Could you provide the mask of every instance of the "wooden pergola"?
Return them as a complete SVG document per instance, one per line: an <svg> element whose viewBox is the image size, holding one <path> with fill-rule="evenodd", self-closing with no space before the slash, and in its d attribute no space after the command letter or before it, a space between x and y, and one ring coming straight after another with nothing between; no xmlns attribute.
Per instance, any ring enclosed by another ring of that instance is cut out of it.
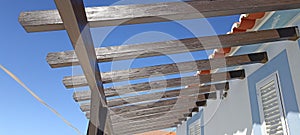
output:
<svg viewBox="0 0 300 135"><path fill-rule="evenodd" d="M58 68L70 66L80 65L83 71L84 75L80 76L68 76L63 79L64 85L68 88L72 88L85 86L89 86L90 90L77 92L74 93L74 98L76 102L86 101L80 107L90 120L87 135L120 134L131 134L167 128L175 127L182 121L191 116L193 112L197 112L199 106L206 106L207 100L212 100L217 98L217 90L222 94L229 90L229 80L246 78L244 69L202 75L177 78L106 88L102 85L108 83L126 81L164 75L170 75L229 67L249 64L264 63L268 61L267 53L263 52L234 56L177 63L158 65L141 68L134 68L127 70L120 70L108 72L100 72L98 65L99 62L108 62L140 58L152 57L171 54L186 53L204 50L242 46L254 44L288 40L297 40L299 36L297 27L292 27L258 31L205 37L199 37L161 42L149 43L134 45L94 48L90 30L90 27L98 27L147 23L204 18L249 13L263 12L280 10L295 9L300 7L300 0L287 0L283 1L273 0L226 0L200 1L194 0L186 2L174 2L150 4L93 7L85 8L82 0L55 0L57 10L22 12L19 18L19 21L27 32L40 32L47 31L66 30L73 46L74 51L49 53L47 57L47 61L52 68ZM138 92L150 91L154 89L164 89L166 88L175 88L174 90L123 97L118 97L129 93ZM191 84L199 84L195 87L183 87ZM155 95L162 95L158 101ZM110 100L106 97L117 97ZM136 53L143 54L136 57Z"/></svg>

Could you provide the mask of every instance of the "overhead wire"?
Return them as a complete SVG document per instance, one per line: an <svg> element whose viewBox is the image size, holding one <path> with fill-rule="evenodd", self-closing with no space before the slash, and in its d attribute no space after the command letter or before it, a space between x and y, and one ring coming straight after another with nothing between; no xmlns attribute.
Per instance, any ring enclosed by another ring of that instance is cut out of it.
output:
<svg viewBox="0 0 300 135"><path fill-rule="evenodd" d="M36 94L30 89L15 75L7 69L4 66L0 65L0 68L12 78L19 84L28 92L43 105L56 115L58 117L66 124L70 127L74 129L77 133L79 135L83 135L78 128L77 128L73 125L57 111L52 107L44 101Z"/></svg>

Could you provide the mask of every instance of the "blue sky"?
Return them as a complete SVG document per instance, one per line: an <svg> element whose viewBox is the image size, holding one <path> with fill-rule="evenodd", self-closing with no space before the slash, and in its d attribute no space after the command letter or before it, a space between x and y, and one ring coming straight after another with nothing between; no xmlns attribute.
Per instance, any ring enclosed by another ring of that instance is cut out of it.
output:
<svg viewBox="0 0 300 135"><path fill-rule="evenodd" d="M47 53L52 52L58 52L68 50L72 50L72 46L65 31L46 32L34 33L26 33L19 23L18 18L19 14L23 11L55 9L54 0L2 0L0 10L1 22L0 20L1 34L0 64L6 67L19 77L23 82L45 101L61 113L62 115L83 132L86 132L87 126L87 121L84 115L80 110L78 104L73 101L72 96L73 90L68 90L62 85L62 77L72 75L72 68L51 69L46 60ZM73 129L69 127L60 119L45 107L43 106L12 79L2 71L0 71L0 109L0 135L59 135L75 135L76 133ZM112 32L108 32L114 27L92 29L95 46L105 46L160 41L171 39L179 39L197 36L211 35L215 33L220 34L224 34L230 30L232 24L238 20L238 16L233 16L229 17L221 17L207 19L214 29L209 29L205 26L206 20L197 19L186 21L146 24L116 27ZM141 67L155 64L174 62L166 57L158 57L149 59L135 60L130 67ZM85 2L87 6L104 5L110 5L118 0L90 0ZM110 63L103 63L100 70L108 72L111 68ZM200 59L206 56L199 52L192 55ZM180 56L174 56L179 61L185 61L186 59ZM133 3L138 1L131 0L125 3ZM192 33L185 28L194 29ZM157 2L158 0L146 1L149 2ZM178 24L183 24L184 26Z"/></svg>

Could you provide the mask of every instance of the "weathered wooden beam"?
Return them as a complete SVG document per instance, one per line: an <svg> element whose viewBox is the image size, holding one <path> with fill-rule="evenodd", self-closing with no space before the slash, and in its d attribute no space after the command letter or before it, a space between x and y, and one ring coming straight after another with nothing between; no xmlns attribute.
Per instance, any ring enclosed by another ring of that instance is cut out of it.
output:
<svg viewBox="0 0 300 135"><path fill-rule="evenodd" d="M214 82L229 80L238 79L243 79L245 76L245 71L243 70L236 70L238 71L233 71L218 73L203 75L199 77L194 76L188 77L170 79L166 80L162 80L150 82L150 85L148 82L144 83L135 84L115 87L107 88L105 89L106 93L106 96L119 95L136 92L152 90L159 89L171 88L176 87L183 87L187 86L191 84L200 84ZM147 100L154 100L158 97L156 96L167 97L175 97L171 95L181 94L180 93L180 89L176 90L167 92L161 92L141 95L134 97L124 97L108 101L108 105L109 107L114 106L125 104L128 102L132 103L139 102ZM90 92L88 91L78 91L80 92L75 92L73 95L74 100L78 102L81 101L90 100ZM224 85L222 84L216 84L216 86L212 86L213 87L211 88L216 88L219 90L224 90ZM214 89L210 89L211 86L202 86L204 87L200 87L200 91L205 91L212 90ZM186 90L189 91L189 89Z"/></svg>
<svg viewBox="0 0 300 135"><path fill-rule="evenodd" d="M139 133L147 132L157 130L165 129L175 127L177 126L174 124L172 124L168 123L170 124L157 125L153 125L142 128L136 129L129 129L121 131L117 131L116 134L117 135L131 135Z"/></svg>
<svg viewBox="0 0 300 135"><path fill-rule="evenodd" d="M273 0L249 0L245 1L237 0L219 0L215 1L201 1L181 2L161 3L151 4L129 5L107 6L86 8L86 15L88 20L91 27L114 26L122 25L135 24L170 21L177 20L182 20L208 17L223 16L239 14L246 13L250 13L272 11L280 10L295 9L300 7L300 2L296 0L287 0L283 1ZM65 29L63 22L57 10L50 10L46 11L42 11L22 12L19 17L19 21L27 32L33 32L46 31L61 30Z"/></svg>
<svg viewBox="0 0 300 135"><path fill-rule="evenodd" d="M199 106L194 105L190 105L186 106L183 106L175 108L174 106L168 107L164 107L168 109L166 110L163 109L165 108L161 108L157 111L154 112L141 114L137 113L139 115L134 116L134 115L129 116L127 115L118 114L120 115L111 115L111 120L115 122L120 122L120 120L122 121L127 120L125 121L131 120L138 121L136 120L148 119L152 117L154 117L166 115L173 113L187 112L187 109L189 113L190 112L193 110L198 109ZM89 112L86 112L86 116L89 120ZM188 109L191 108L193 109ZM131 114L133 114L132 112Z"/></svg>
<svg viewBox="0 0 300 135"><path fill-rule="evenodd" d="M148 102L135 105L122 106L122 107L111 108L112 111L116 114L133 111L147 108L151 108L161 106L171 105L172 104L177 105L181 105L185 104L190 103L194 104L194 102L201 101L203 101L207 99L214 99L216 98L214 93L208 93L210 94L205 94L181 96L174 98L166 100L160 100L156 102L152 102L148 103ZM211 95L211 97L208 97L204 95Z"/></svg>
<svg viewBox="0 0 300 135"><path fill-rule="evenodd" d="M98 62L105 62L121 60L137 58L141 58L155 56L196 51L231 47L247 45L276 41L287 40L294 40L298 38L298 32L297 27L292 27L290 28L285 28L270 30L266 30L251 32L240 33L230 34L215 36L202 37L185 39L168 41L163 42L149 43L137 45L129 45L115 46L103 48L95 48ZM47 57L47 60L51 67L55 68L76 65L78 65L78 59L73 51L65 51L67 52L49 53ZM111 79L118 79L117 77L113 78L106 78L104 76L103 81L106 82L111 82Z"/></svg>
<svg viewBox="0 0 300 135"><path fill-rule="evenodd" d="M183 114L188 112L188 109L184 110L175 112L171 112L164 115L156 114L158 115L153 115L137 119L124 119L114 122L113 121L113 126L119 126L132 125L138 127L135 125L149 125L150 122L155 122L160 123L167 120L171 120L175 121L173 123L179 118L183 118Z"/></svg>
<svg viewBox="0 0 300 135"><path fill-rule="evenodd" d="M186 95L173 98L169 99L168 98L159 100L155 102L156 101L146 102L141 102L143 103L129 105L111 108L110 107L111 113L112 111L114 115L118 115L121 114L135 111L140 110L151 108L152 109L163 106L168 106L172 105L177 106L183 106L189 104L193 105L193 106L199 101L204 101L207 99L215 99L216 97L216 93L209 93L205 94L202 94ZM89 107L86 104L88 103L83 103L80 107L83 112L88 111L89 111Z"/></svg>
<svg viewBox="0 0 300 135"><path fill-rule="evenodd" d="M165 113L174 112L185 110L188 108L196 107L196 105L190 105L187 107L174 107L174 105L168 105L170 106L165 106L153 108L143 109L142 111L140 110L127 113L119 114L113 114L113 112L111 112L111 118L112 120L119 119L128 119L141 118L145 116L149 116L151 115L160 113L161 114ZM90 112L88 111L87 110L86 115L87 119L91 118L90 117ZM139 114L135 116L134 113Z"/></svg>
<svg viewBox="0 0 300 135"><path fill-rule="evenodd" d="M135 105L135 103L132 103L126 104L122 106L117 106L110 109L111 110L115 113L113 114L121 114L117 112L115 111L118 110L121 108L126 108L130 106L132 106L132 108L136 107L145 107L145 105L153 105L155 105L150 108L156 107L158 106L153 104L161 104L165 106L167 105L171 105L172 103L176 103L178 99L189 99L189 100L197 97L198 94L198 99L195 101L201 101L205 94L210 93L210 96L218 90L222 90L227 89L229 88L228 83L224 83L222 84L216 84L208 86L204 86L187 88L180 90L176 90L174 91L179 91L174 94L171 90L170 93L168 90L168 93L173 94L172 97L163 97L151 100L144 100L146 99L140 100L140 103L143 101L147 101L146 102L144 105L143 103L141 104ZM84 112L88 111L90 110L89 106L89 102L88 102L80 105L81 110ZM149 107L147 107L145 108L140 108L135 110L145 109ZM171 99L169 98L174 98L169 101L163 99ZM162 104L166 102L168 104ZM108 105L110 102L111 101L108 101ZM156 100L162 100L160 101L156 102L158 101ZM132 109L131 109L131 111L135 111ZM213 98L215 97L213 96L212 96Z"/></svg>
<svg viewBox="0 0 300 135"><path fill-rule="evenodd" d="M176 120L174 116L174 119L170 119L164 120L162 121L158 119L155 121L150 121L134 124L127 124L115 125L113 126L116 130L117 128L116 132L121 132L125 133L128 132L137 131L141 129L149 128L155 126L171 125L176 125L173 123L175 123L177 119Z"/></svg>
<svg viewBox="0 0 300 135"><path fill-rule="evenodd" d="M111 115L112 113L111 117L112 119L116 119L121 117L122 118L138 118L150 115L157 113L164 112L168 112L172 111L181 110L187 108L189 108L200 107L194 104L187 104L184 106L176 105L172 104L172 105L163 106L151 108L143 109L135 111L127 112L128 113L114 114L112 111Z"/></svg>
<svg viewBox="0 0 300 135"><path fill-rule="evenodd" d="M176 105L179 107L175 108L170 109L172 110L166 111L157 112L147 115L143 115L136 117L126 117L115 115L115 117L111 117L112 121L114 122L113 125L115 124L119 124L119 125L123 123L123 124L128 123L133 123L145 120L149 120L154 119L166 117L173 116L175 115L176 116L182 117L183 115L181 114L184 114L188 112L191 112L191 110L195 110L199 108L201 106L195 106L197 105L193 104L187 103L189 104L181 105ZM211 97L216 95L209 95L211 96L210 99L215 98L217 97ZM207 101L203 101L201 102L205 102Z"/></svg>
<svg viewBox="0 0 300 135"><path fill-rule="evenodd" d="M227 85L223 83L221 84L207 85L205 86L193 87L182 89L178 89L170 91L162 92L158 92L149 94L145 94L141 95L128 97L113 99L108 101L108 106L111 107L120 106L128 104L132 104L140 102L149 101L167 98L172 98L180 96L190 95L197 94L203 94L212 92L216 92L218 90L223 90L230 87ZM219 79L214 77L215 81L219 81L237 79L241 79L245 77L244 74L244 70L239 70L237 71L229 72L225 74L218 74L220 78L224 78L226 79L217 80ZM199 80L195 79L193 80L196 80L195 83L200 85ZM236 75L236 73L242 73L238 75L240 76L230 76L232 75ZM181 84L182 87L189 85L187 84ZM190 83L191 83L195 82L191 80ZM135 90L136 89L132 90L135 91ZM147 90L149 89L144 89ZM136 90L139 91L141 90Z"/></svg>
<svg viewBox="0 0 300 135"><path fill-rule="evenodd" d="M126 70L122 70L103 73L102 72L103 79L105 83L112 82L108 80L112 80L115 82L121 81L125 81L129 79L136 79L145 78L164 75L175 74L189 72L193 72L201 70L208 70L218 68L228 67L249 64L260 63L264 63L268 61L268 58L266 52L261 52L263 53L255 53L236 56L230 56L223 58L216 58L212 59L200 60L189 62L185 62L170 64L154 66L147 67L141 68L137 68ZM64 84L67 88L71 88L85 86L87 85L86 81L84 76L70 76L72 77L67 77L63 79ZM111 96L114 96L113 92ZM108 96L107 93L106 96ZM156 74L159 73L161 74Z"/></svg>
<svg viewBox="0 0 300 135"><path fill-rule="evenodd" d="M183 118L183 113L169 113L168 115L164 115L153 118L149 118L145 117L144 119L138 120L121 120L114 122L113 121L113 126L132 125L143 125L147 124L151 122L159 122L157 123L169 120L178 120L179 118ZM188 111L187 109L186 111Z"/></svg>
<svg viewBox="0 0 300 135"><path fill-rule="evenodd" d="M96 54L94 48L93 41L91 36L90 29L88 24L85 10L84 5L82 0L55 0L55 3L60 15L63 22L62 26L66 29L74 49L77 56L78 56L79 62L86 77L88 83L91 90L91 117L88 131L88 135L102 135L106 133L112 134L112 129L111 125L110 120L109 114L107 106L102 83L99 69L96 58Z"/></svg>
<svg viewBox="0 0 300 135"><path fill-rule="evenodd" d="M145 116L149 116L154 114L158 114L169 113L178 111L183 110L190 108L194 108L193 109L189 109L189 111L193 111L197 109L201 106L206 106L206 101L200 101L195 103L197 104L195 105L191 104L187 104L184 106L179 106L171 105L158 107L145 109L134 111L126 113L118 114L114 114L114 112L111 112L111 118L114 122L117 119L127 119L142 118ZM86 112L86 116L89 120L89 112L90 111Z"/></svg>

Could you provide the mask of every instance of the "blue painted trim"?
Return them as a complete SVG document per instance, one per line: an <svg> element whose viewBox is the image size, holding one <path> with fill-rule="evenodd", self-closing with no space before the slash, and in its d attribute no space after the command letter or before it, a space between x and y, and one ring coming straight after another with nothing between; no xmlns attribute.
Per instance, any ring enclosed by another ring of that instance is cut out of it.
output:
<svg viewBox="0 0 300 135"><path fill-rule="evenodd" d="M204 123L203 116L203 109L200 109L200 110L197 114L190 118L187 122L186 131L187 133L185 134L189 135L189 128L190 124L194 123L195 121L200 120L200 125L198 125L202 127L201 128L201 135L204 135L204 126L201 126L203 124Z"/></svg>
<svg viewBox="0 0 300 135"><path fill-rule="evenodd" d="M256 92L256 83L262 80L273 73L277 71L278 71L279 78L279 82L281 86L281 90L283 98L285 112L286 117L290 113L299 113L299 110L295 94L295 91L293 83L290 69L286 50L282 52L263 66L252 74L253 75L248 76L248 87L250 99L251 108L252 122L253 125L261 125L261 121L257 99ZM296 120L296 122L289 123L289 117L287 117L289 127L291 133L299 133L297 128L295 128L296 124L300 125L300 119ZM254 129L254 133L261 133L261 128L256 128L258 129ZM255 126L258 127L260 126Z"/></svg>

